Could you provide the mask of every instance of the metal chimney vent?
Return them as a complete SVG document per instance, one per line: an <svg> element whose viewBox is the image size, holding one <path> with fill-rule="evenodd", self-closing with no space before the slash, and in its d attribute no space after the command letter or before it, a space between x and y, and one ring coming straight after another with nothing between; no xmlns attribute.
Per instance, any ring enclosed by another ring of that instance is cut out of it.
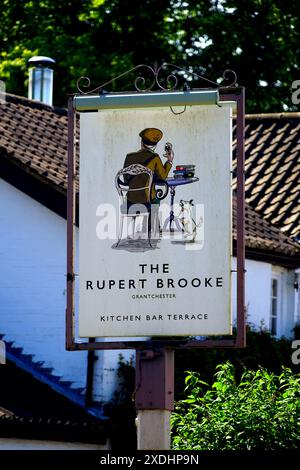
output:
<svg viewBox="0 0 300 470"><path fill-rule="evenodd" d="M32 66L29 70L29 84L28 95L29 99L37 100L49 105L53 105L53 69L49 67L56 62L51 58L43 56L35 56L30 58L28 62Z"/></svg>

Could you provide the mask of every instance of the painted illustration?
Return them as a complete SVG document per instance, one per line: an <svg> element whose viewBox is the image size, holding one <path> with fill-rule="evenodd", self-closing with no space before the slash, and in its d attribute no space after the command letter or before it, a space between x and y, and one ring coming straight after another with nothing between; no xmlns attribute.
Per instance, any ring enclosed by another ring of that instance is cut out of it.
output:
<svg viewBox="0 0 300 470"><path fill-rule="evenodd" d="M232 107L206 106L189 106L183 114L174 114L169 106L153 108L105 109L80 114L80 148L79 273L78 280L80 321L79 330L81 337L102 337L106 338L184 336L227 334L231 331L230 301L231 289L231 253Z"/></svg>
<svg viewBox="0 0 300 470"><path fill-rule="evenodd" d="M193 216L192 209L194 205L193 200L187 201L180 199L180 214L174 215L174 204L177 187L196 182L200 180L195 175L195 165L177 165L170 177L170 173L173 165L174 155L173 145L170 141L165 143L163 157L167 159L164 164L156 150L157 144L163 139L163 132L157 128L145 128L139 133L140 141L140 148L136 151L127 154L124 161L123 168L118 171L115 178L115 183L119 198L119 226L118 241L112 248L122 248L128 251L145 251L145 249L158 248L160 239L163 232L174 233L174 227L183 235L180 239L172 240L172 243L195 242L198 227L203 223L203 217L197 223ZM163 221L160 209L160 202L170 193L170 208L167 216ZM125 239L123 232L126 220L127 235ZM131 234L128 236L128 227L131 222ZM136 224L138 218L140 223Z"/></svg>

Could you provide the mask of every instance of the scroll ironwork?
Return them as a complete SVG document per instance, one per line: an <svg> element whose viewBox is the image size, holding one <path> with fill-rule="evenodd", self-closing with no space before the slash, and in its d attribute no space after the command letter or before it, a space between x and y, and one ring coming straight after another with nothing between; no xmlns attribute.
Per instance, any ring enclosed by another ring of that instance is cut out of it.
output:
<svg viewBox="0 0 300 470"><path fill-rule="evenodd" d="M107 81L99 86L91 89L91 79L85 76L80 77L77 81L77 89L80 95L91 95L97 93L104 93L106 87L134 72L139 72L138 76L134 79L133 84L136 92L142 93L152 91L173 91L178 90L180 79L184 80L182 87L184 91L191 89L190 85L193 80L201 80L206 88L229 88L237 85L237 74L232 70L228 69L224 71L220 83L213 81L193 71L185 69L176 65L169 63L164 63L160 66L155 65L152 67L145 64L140 64ZM165 77L164 73L168 74Z"/></svg>

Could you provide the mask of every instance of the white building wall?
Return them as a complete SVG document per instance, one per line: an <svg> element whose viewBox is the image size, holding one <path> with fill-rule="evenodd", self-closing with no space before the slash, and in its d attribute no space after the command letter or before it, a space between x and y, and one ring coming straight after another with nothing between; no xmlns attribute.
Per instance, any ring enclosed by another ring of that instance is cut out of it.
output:
<svg viewBox="0 0 300 470"><path fill-rule="evenodd" d="M300 270L298 267L295 272L295 277L294 281L295 281L297 286L298 286L296 291L295 289L295 303L294 322L295 324L300 325Z"/></svg>
<svg viewBox="0 0 300 470"><path fill-rule="evenodd" d="M16 345L24 348L25 353L34 354L37 361L45 361L47 366L55 367L55 374L63 376L67 380L73 381L79 386L85 386L86 352L69 352L65 350L66 258L66 221L34 200L4 181L0 179L0 249L1 271L0 296L0 332L5 335L5 340L15 341Z"/></svg>
<svg viewBox="0 0 300 470"><path fill-rule="evenodd" d="M279 278L280 284L280 295L278 325L278 330L277 337L285 336L288 338L293 336L295 295L294 290L294 270L290 270L264 262L246 259L245 290L245 300L247 315L247 323L257 328L270 329L271 295L271 280L273 275ZM232 302L233 318L236 319L236 273L232 273ZM233 270L236 270L236 257L233 260Z"/></svg>
<svg viewBox="0 0 300 470"><path fill-rule="evenodd" d="M120 356L121 355L124 361L129 361L131 357L135 358L135 350L128 350L124 351L118 350L113 350L111 351L98 351L98 362L101 366L97 368L94 380L93 393L94 399L100 402L107 402L113 398L119 382L118 371Z"/></svg>

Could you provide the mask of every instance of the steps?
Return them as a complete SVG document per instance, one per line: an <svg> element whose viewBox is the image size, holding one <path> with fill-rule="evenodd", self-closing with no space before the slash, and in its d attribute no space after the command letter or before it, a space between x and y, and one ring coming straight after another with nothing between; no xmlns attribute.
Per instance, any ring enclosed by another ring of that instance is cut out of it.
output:
<svg viewBox="0 0 300 470"><path fill-rule="evenodd" d="M31 374L35 378L51 387L55 391L63 395L75 403L83 408L92 415L99 418L103 418L102 410L99 404L99 407L95 406L86 408L85 403L85 388L79 387L75 387L72 381L64 380L62 376L55 375L55 371L52 367L46 366L44 361L35 360L35 356L27 353L23 352L23 348L17 345L12 341L5 341L5 335L0 334L0 339L5 342L6 350L6 359L10 361L23 370Z"/></svg>

